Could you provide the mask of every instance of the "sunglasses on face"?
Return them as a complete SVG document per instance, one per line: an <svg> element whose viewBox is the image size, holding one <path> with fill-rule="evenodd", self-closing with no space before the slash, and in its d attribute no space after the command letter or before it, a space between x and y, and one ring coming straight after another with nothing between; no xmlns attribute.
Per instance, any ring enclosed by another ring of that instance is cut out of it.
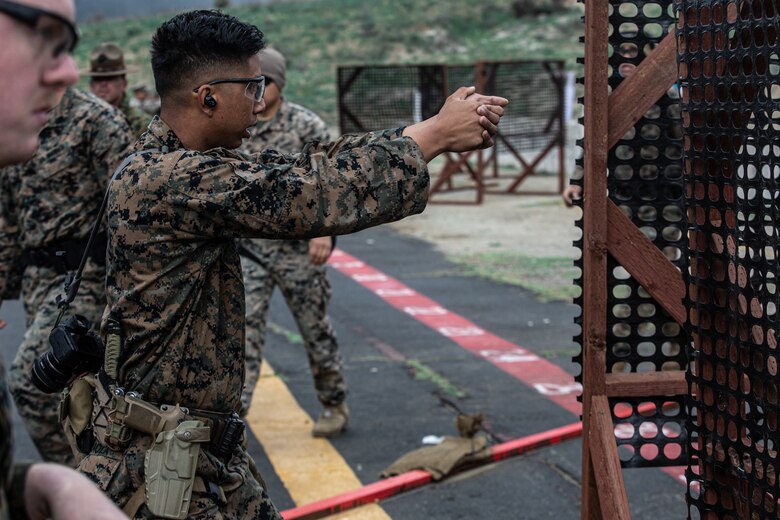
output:
<svg viewBox="0 0 780 520"><path fill-rule="evenodd" d="M7 0L0 0L0 12L31 28L37 34L41 37L52 58L58 58L65 54L71 54L77 45L79 38L78 30L73 22L59 14L35 7Z"/></svg>
<svg viewBox="0 0 780 520"><path fill-rule="evenodd" d="M204 84L211 86L224 83L246 83L244 94L247 98L252 99L256 104L262 100L266 84L266 80L264 76L259 76L252 78L230 78L214 80ZM199 87L193 89L193 92L197 92Z"/></svg>

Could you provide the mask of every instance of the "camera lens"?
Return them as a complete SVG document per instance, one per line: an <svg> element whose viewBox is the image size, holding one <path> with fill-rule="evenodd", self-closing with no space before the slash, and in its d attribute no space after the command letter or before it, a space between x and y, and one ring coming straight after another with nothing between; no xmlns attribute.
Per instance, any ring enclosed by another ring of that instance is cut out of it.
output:
<svg viewBox="0 0 780 520"><path fill-rule="evenodd" d="M35 361L32 368L31 379L34 385L43 392L48 393L54 393L64 388L72 377L70 373L64 373L57 368L59 364L51 351L49 351Z"/></svg>
<svg viewBox="0 0 780 520"><path fill-rule="evenodd" d="M60 391L75 377L86 372L96 372L102 365L104 353L104 347L99 337L90 331L89 321L81 315L75 315L53 329L49 336L50 350L37 359L33 365L31 379L34 385L43 392L52 393Z"/></svg>

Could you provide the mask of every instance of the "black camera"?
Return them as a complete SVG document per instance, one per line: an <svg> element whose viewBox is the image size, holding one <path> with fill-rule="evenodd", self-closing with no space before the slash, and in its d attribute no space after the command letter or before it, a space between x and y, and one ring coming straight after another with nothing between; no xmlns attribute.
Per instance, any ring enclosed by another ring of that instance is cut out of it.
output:
<svg viewBox="0 0 780 520"><path fill-rule="evenodd" d="M71 380L84 373L95 373L101 368L104 358L105 347L100 337L90 330L90 322L83 316L77 314L69 318L52 330L49 336L50 350L36 360L32 369L31 378L34 385L44 393L55 393L66 387Z"/></svg>

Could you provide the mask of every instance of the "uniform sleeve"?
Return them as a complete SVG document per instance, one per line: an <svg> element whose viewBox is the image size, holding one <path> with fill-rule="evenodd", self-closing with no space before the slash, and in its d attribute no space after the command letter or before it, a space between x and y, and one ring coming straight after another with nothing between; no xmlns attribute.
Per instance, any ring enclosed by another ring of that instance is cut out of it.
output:
<svg viewBox="0 0 780 520"><path fill-rule="evenodd" d="M312 112L309 120L306 125L302 125L303 129L301 136L301 142L307 143L315 141L322 142L331 142L330 133L326 123L318 116Z"/></svg>
<svg viewBox="0 0 780 520"><path fill-rule="evenodd" d="M0 170L0 301L4 300L17 299L20 295L23 266L21 259L22 250L18 242L19 232L18 213L15 202L15 195L18 189L16 183L18 167L8 167Z"/></svg>
<svg viewBox="0 0 780 520"><path fill-rule="evenodd" d="M375 134L344 137L332 143L308 144L300 154L285 156L272 151L258 154L253 162L245 161L239 154L203 161L203 156L190 151L180 159L169 181L171 201L176 208L175 214L191 213L181 219L182 230L193 234L228 237L305 238L348 233L422 212L427 202L429 185L428 170L421 151L412 139L401 136L402 128Z"/></svg>
<svg viewBox="0 0 780 520"><path fill-rule="evenodd" d="M96 177L104 179L106 183L122 160L130 154L132 145L135 141L135 137L126 117L118 111L102 112L99 117L94 118L89 138L90 142L90 154L91 168Z"/></svg>

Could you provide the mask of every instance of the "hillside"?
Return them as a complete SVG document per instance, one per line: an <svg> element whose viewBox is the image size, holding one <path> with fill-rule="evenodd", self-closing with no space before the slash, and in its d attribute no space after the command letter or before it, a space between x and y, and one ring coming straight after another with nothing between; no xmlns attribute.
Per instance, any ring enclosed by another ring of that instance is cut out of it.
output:
<svg viewBox="0 0 780 520"><path fill-rule="evenodd" d="M79 23L106 19L140 17L186 9L195 9L210 8L214 6L214 0L135 0L131 2L116 0L76 0L77 16ZM287 0L232 0L232 5L263 4Z"/></svg>
<svg viewBox="0 0 780 520"><path fill-rule="evenodd" d="M232 7L226 11L262 28L269 43L288 56L288 98L312 108L334 127L337 121L335 71L337 64L428 63L434 62L467 63L477 60L526 59L565 59L571 68L576 68L575 59L581 52L578 38L582 32L581 6L577 5L557 14L518 18L513 15L509 0L484 0L475 3L471 0L377 0L370 2L363 0L303 0L260 5ZM142 71L128 78L131 84L141 80L151 82L148 47L153 30L170 15L158 15L153 17L104 21L82 25L83 40L77 51L77 58L82 66L86 66L89 49L101 41L115 41L125 49L128 61L140 67ZM142 1L134 0L133 5L141 5Z"/></svg>

